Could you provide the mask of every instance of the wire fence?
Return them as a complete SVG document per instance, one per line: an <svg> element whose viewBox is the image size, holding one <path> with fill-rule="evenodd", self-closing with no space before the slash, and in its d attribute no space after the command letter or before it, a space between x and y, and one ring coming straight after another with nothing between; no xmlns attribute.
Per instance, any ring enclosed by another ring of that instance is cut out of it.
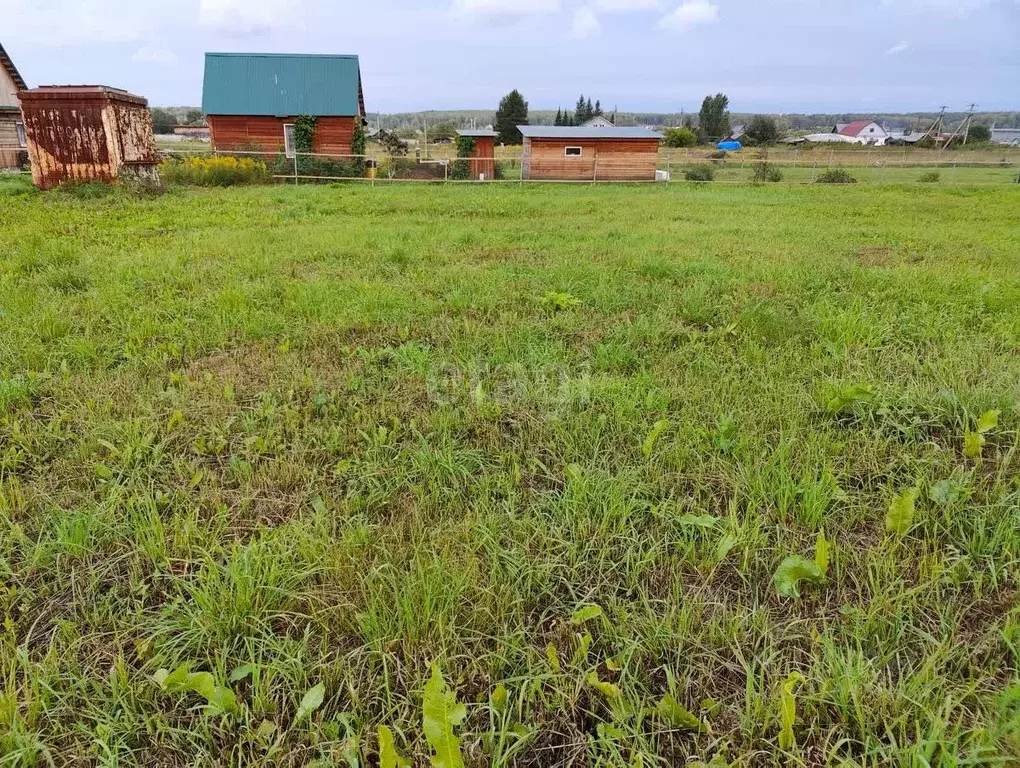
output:
<svg viewBox="0 0 1020 768"><path fill-rule="evenodd" d="M848 147L844 145L760 149L748 148L727 153L710 147L662 148L656 153L601 154L587 147L584 154L548 154L525 156L520 146L497 146L491 156L459 158L451 145L428 145L402 155L387 154L371 144L366 154L276 152L253 149L216 150L208 142L197 146L159 146L165 171L192 158L246 158L266 168L261 178L279 183L385 182L508 183L655 183L688 182L727 184L772 183L797 185L819 183L1001 185L1020 183L1020 148L988 147L971 150L944 150L907 147ZM0 157L5 150L22 149L0 146Z"/></svg>

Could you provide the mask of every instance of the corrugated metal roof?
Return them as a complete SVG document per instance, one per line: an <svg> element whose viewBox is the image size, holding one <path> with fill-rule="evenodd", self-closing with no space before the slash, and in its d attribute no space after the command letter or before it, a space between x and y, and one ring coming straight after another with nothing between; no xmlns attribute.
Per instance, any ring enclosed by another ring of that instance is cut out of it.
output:
<svg viewBox="0 0 1020 768"><path fill-rule="evenodd" d="M363 112L359 59L353 55L252 54L206 53L202 110L205 115L312 116L352 116Z"/></svg>
<svg viewBox="0 0 1020 768"><path fill-rule="evenodd" d="M661 134L644 127L611 127L605 128L532 125L518 125L518 129L525 138L552 139L651 139L660 140L664 138Z"/></svg>
<svg viewBox="0 0 1020 768"><path fill-rule="evenodd" d="M494 138L498 135L495 131L491 130L477 129L479 130L457 130L458 136L479 138L488 137Z"/></svg>

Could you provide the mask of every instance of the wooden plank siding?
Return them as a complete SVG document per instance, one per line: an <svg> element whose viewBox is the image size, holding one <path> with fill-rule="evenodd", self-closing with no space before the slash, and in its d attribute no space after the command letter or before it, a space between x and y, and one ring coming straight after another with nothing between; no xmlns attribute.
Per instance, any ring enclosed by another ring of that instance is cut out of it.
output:
<svg viewBox="0 0 1020 768"><path fill-rule="evenodd" d="M552 139L526 138L524 152L529 159L526 178L534 180L563 180L578 181L591 180L654 181L658 157L659 139L621 139L617 138L595 139ZM581 147L581 156L569 156L565 154L565 147Z"/></svg>
<svg viewBox="0 0 1020 768"><path fill-rule="evenodd" d="M0 113L0 168L14 168L20 166L25 158L25 151L20 148L20 140L16 125L21 122L20 111L3 109Z"/></svg>
<svg viewBox="0 0 1020 768"><path fill-rule="evenodd" d="M294 124L296 117L236 116L211 115L207 117L213 150L227 151L253 147L270 154L284 152L284 124ZM313 152L323 154L350 155L356 117L323 117L317 118Z"/></svg>
<svg viewBox="0 0 1020 768"><path fill-rule="evenodd" d="M494 139L490 137L476 137L474 150L470 157L470 177L476 181L483 173L486 180L494 179L495 165L494 156L495 150Z"/></svg>

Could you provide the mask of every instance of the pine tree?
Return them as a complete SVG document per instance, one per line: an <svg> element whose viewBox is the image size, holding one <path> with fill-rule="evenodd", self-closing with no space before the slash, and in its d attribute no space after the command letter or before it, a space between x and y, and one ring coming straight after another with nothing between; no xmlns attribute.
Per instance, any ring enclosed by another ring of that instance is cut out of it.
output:
<svg viewBox="0 0 1020 768"><path fill-rule="evenodd" d="M587 119L585 116L586 102L583 93L579 98L575 108L572 125L582 125Z"/></svg>
<svg viewBox="0 0 1020 768"><path fill-rule="evenodd" d="M528 116L528 104L520 92L515 89L501 99L495 118L494 128L498 135L498 140L504 145L522 144L522 136L516 125L527 125L529 121Z"/></svg>
<svg viewBox="0 0 1020 768"><path fill-rule="evenodd" d="M594 110L594 116L603 116L603 111L599 100L596 100Z"/></svg>
<svg viewBox="0 0 1020 768"><path fill-rule="evenodd" d="M554 126L562 126L563 120L562 110L559 107L554 122Z"/></svg>
<svg viewBox="0 0 1020 768"><path fill-rule="evenodd" d="M586 122L590 120L594 117L594 108L592 104L590 97L586 102L585 109L585 117L583 122Z"/></svg>

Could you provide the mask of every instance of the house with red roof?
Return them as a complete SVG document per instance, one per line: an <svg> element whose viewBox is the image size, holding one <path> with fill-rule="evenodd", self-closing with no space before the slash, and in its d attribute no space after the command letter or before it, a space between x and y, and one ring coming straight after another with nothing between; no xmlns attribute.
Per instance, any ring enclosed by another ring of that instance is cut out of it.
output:
<svg viewBox="0 0 1020 768"><path fill-rule="evenodd" d="M836 124L832 132L855 139L857 143L875 146L883 146L891 135L880 125L873 121L859 120L846 124Z"/></svg>

